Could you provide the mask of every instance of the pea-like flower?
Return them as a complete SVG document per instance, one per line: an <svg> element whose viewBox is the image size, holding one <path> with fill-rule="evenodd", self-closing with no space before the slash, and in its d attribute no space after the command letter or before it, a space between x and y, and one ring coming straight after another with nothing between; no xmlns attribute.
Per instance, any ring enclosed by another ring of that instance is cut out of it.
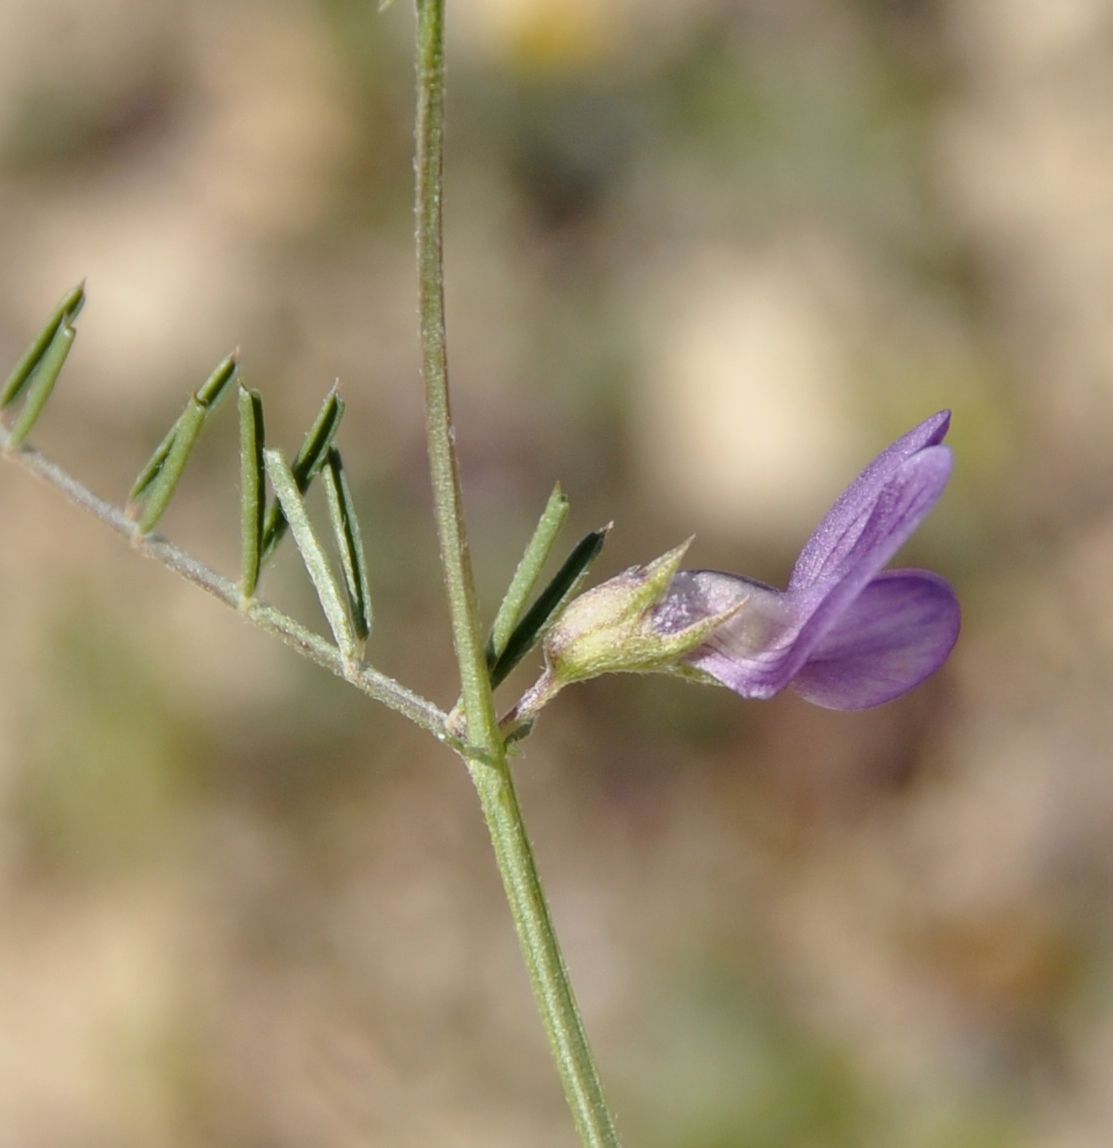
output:
<svg viewBox="0 0 1113 1148"><path fill-rule="evenodd" d="M901 696L939 669L956 643L960 626L960 608L951 586L938 575L919 570L883 570L941 497L952 468L952 452L942 444L951 418L946 410L926 420L879 455L841 495L802 550L784 592L728 572L678 570L687 544L642 567L632 568L574 600L555 622L544 642L546 673L514 709L519 720L527 720L564 685L608 672L667 672L698 680L718 682L747 698L769 698L789 686L819 706L849 710L873 707Z"/></svg>
<svg viewBox="0 0 1113 1148"><path fill-rule="evenodd" d="M767 698L790 686L814 704L851 711L880 705L910 691L942 666L957 640L961 612L952 587L938 575L920 570L883 570L941 497L952 468L951 449L941 444L950 424L950 412L935 414L897 441L872 462L833 505L803 549L784 592L737 576L713 571L678 572L655 608L654 625L663 635L682 631L699 620L734 610L708 639L685 656L683 664L746 697Z"/></svg>

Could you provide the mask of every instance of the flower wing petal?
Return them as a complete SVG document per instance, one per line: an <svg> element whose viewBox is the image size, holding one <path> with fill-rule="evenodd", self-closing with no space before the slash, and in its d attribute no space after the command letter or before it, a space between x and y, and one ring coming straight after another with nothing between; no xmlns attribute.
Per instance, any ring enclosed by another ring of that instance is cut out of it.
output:
<svg viewBox="0 0 1113 1148"><path fill-rule="evenodd" d="M790 590L803 590L837 573L852 551L869 518L877 499L907 461L922 452L941 443L949 428L950 411L942 411L926 420L882 452L858 477L833 505L803 549L795 565L789 584Z"/></svg>
<svg viewBox="0 0 1113 1148"><path fill-rule="evenodd" d="M792 681L792 687L809 701L832 709L851 710L870 708L899 697L939 669L956 643L960 627L960 609L952 588L944 579L926 572L910 570L886 572L870 582L812 652L810 659Z"/></svg>

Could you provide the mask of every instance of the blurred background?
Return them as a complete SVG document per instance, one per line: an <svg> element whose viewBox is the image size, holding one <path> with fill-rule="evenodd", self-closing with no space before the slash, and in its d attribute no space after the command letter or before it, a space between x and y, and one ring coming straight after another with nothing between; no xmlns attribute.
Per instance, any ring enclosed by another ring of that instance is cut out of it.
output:
<svg viewBox="0 0 1113 1148"><path fill-rule="evenodd" d="M695 531L691 561L783 584L799 548L835 494L886 443L938 408L953 407L957 472L944 501L900 561L945 573L964 601L965 634L945 671L906 699L865 715L823 712L787 695L764 705L666 680L614 677L563 693L517 761L522 800L601 1068L628 1145L644 1148L1103 1148L1113 1139L1113 608L1113 12L1104 0L474 0L450 5L447 231L449 321L458 433L481 597L490 617L554 479L573 500L567 542L613 518L600 577L657 555ZM2 1148L568 1147L574 1140L466 774L450 754L173 578L11 466L0 470L0 1137ZM455 695L424 463L411 244L411 11L403 0L381 16L365 1L4 0L0 5L0 355L5 373L67 287L89 277L79 340L34 443L117 502L188 393L233 346L267 404L269 440L292 451L335 377L349 406L341 441L363 516L378 610L373 662L447 707ZM167 534L231 576L238 564L236 427L231 402L206 438L163 525ZM266 596L320 627L304 573L288 553L264 579ZM534 661L499 696L508 707L538 667Z"/></svg>

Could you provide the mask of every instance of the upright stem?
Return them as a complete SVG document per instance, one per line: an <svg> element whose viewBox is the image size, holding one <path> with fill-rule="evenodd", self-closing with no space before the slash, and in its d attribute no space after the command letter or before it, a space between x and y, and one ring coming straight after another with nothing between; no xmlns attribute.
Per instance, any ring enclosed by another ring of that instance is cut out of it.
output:
<svg viewBox="0 0 1113 1148"><path fill-rule="evenodd" d="M471 742L485 747L497 739L496 723L483 646L479 634L473 576L466 535L449 396L443 274L442 208L444 121L444 0L418 0L417 60L416 175L415 201L420 331L425 392L427 441L441 560L449 604L454 645L461 676L461 689Z"/></svg>
<svg viewBox="0 0 1113 1148"><path fill-rule="evenodd" d="M464 758L477 790L534 991L579 1135L586 1148L618 1148L619 1140L606 1103L547 906L522 818L496 717L480 631L463 512L449 398L443 286L442 195L444 124L444 0L417 0L417 44L416 203L420 328L425 389L427 436L437 527L467 728Z"/></svg>
<svg viewBox="0 0 1113 1148"><path fill-rule="evenodd" d="M564 1087L566 1098L584 1148L619 1148L620 1142L603 1091L540 881L510 772L504 754L495 765L468 762L481 803L537 1002Z"/></svg>

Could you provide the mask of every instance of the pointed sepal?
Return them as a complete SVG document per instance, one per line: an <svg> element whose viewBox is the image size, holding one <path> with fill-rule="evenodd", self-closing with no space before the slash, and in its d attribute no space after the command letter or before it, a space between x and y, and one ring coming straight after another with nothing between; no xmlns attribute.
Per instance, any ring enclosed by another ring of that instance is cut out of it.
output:
<svg viewBox="0 0 1113 1148"><path fill-rule="evenodd" d="M692 539L645 565L627 570L571 602L555 622L544 642L548 672L557 687L612 672L677 671L685 655L705 643L715 630L744 608L745 601L733 603L728 609L671 632L656 623L655 610L668 591Z"/></svg>

